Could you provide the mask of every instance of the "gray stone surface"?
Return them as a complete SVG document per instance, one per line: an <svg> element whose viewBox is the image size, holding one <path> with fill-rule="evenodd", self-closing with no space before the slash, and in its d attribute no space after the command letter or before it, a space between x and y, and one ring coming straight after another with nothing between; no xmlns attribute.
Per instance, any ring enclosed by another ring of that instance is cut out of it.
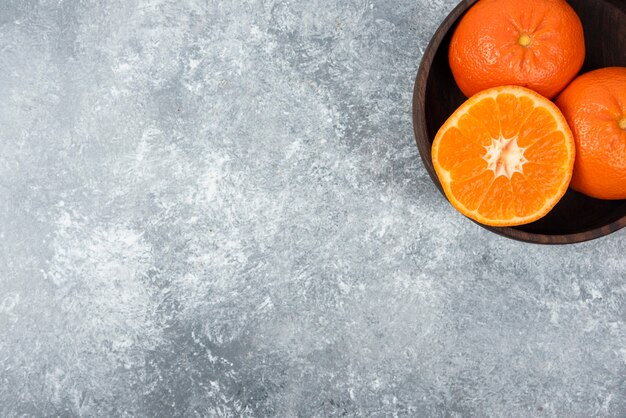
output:
<svg viewBox="0 0 626 418"><path fill-rule="evenodd" d="M437 192L421 164L411 135L410 104L413 79L427 41L457 0L110 0L1 0L0 13L0 416L278 416L511 416L626 417L626 230L590 243L564 247L533 247L495 236L458 215Z"/></svg>

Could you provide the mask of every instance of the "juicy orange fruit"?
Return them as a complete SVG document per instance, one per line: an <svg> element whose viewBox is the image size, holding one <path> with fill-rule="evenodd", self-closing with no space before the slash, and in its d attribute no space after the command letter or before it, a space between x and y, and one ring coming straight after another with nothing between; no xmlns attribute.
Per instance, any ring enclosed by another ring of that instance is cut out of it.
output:
<svg viewBox="0 0 626 418"><path fill-rule="evenodd" d="M468 97L484 89L504 85L517 85L530 88L549 98L555 97L580 71L585 55L585 45L582 25L574 10L563 0L479 0L463 17L453 35L449 50L449 62L455 79L462 92Z"/></svg>
<svg viewBox="0 0 626 418"><path fill-rule="evenodd" d="M560 111L552 102L533 91L519 86L504 86L486 90L475 95L459 107L438 131L432 146L432 159L438 177L451 204L464 215L486 225L497 226L511 226L529 223L542 217L552 209L565 193L571 178L575 156L575 145L571 131Z"/></svg>
<svg viewBox="0 0 626 418"><path fill-rule="evenodd" d="M602 199L626 199L626 67L609 67L583 74L572 82L557 99L556 103L562 111L572 130L576 143L577 154L571 184L572 188L589 196Z"/></svg>

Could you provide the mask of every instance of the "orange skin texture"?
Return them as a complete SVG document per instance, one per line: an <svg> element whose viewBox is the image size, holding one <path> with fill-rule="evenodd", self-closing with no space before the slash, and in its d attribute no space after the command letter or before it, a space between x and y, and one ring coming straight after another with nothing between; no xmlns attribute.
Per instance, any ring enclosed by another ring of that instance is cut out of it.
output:
<svg viewBox="0 0 626 418"><path fill-rule="evenodd" d="M449 50L449 63L457 84L467 98L485 89L503 85L516 85L529 88L550 99L554 98L580 71L585 57L585 45L582 25L574 10L563 0L479 0L463 17L453 35Z"/></svg>
<svg viewBox="0 0 626 418"><path fill-rule="evenodd" d="M626 199L626 128L626 84L626 67L610 67L589 72L575 79L561 94L556 101L572 130L576 143L577 150L571 186L575 190L592 197L608 200Z"/></svg>

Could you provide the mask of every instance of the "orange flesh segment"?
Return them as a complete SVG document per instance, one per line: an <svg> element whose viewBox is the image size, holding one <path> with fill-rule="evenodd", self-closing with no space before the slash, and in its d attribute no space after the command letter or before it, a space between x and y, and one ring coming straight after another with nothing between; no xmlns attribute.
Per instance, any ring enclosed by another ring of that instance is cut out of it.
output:
<svg viewBox="0 0 626 418"><path fill-rule="evenodd" d="M516 215L521 216L525 213L534 213L540 211L545 201L545 197L535 188L529 183L523 175L517 173L512 177L511 182L512 188L514 195L525 197L522 199L516 199L515 206Z"/></svg>
<svg viewBox="0 0 626 418"><path fill-rule="evenodd" d="M447 170L453 169L455 165L462 161L464 155L471 154L475 155L483 151L483 148L478 144L468 141L468 139L464 137L459 129L455 128L451 128L447 135L447 140L442 144L440 164Z"/></svg>
<svg viewBox="0 0 626 418"><path fill-rule="evenodd" d="M527 147L549 134L557 130L557 125L553 115L546 108L534 108L534 109L528 118L518 131L519 138L517 143L522 147Z"/></svg>
<svg viewBox="0 0 626 418"><path fill-rule="evenodd" d="M532 222L547 214L566 192L572 174L575 152L572 134L558 108L548 100L534 92L522 87L506 86L487 90L472 97L459 108L440 129L433 144L432 155L434 165L447 197L455 208L465 215L481 223L494 226L513 226Z"/></svg>
<svg viewBox="0 0 626 418"><path fill-rule="evenodd" d="M515 208L515 201L510 182L505 176L500 176L493 181L481 203L478 210L481 215L490 219L510 219L516 217ZM498 202L498 204L494 204L494 202Z"/></svg>

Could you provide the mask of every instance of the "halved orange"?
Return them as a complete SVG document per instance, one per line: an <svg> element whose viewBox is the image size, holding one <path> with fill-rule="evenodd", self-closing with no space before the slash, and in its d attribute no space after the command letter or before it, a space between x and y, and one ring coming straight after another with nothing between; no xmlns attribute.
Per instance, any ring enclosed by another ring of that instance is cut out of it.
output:
<svg viewBox="0 0 626 418"><path fill-rule="evenodd" d="M432 148L432 159L438 177L451 204L464 215L483 224L494 226L514 226L532 222L546 215L558 202L567 190L572 174L575 155L575 145L571 130L560 111L552 102L532 90L516 86L505 86L488 89L476 94L459 107L437 132Z"/></svg>

